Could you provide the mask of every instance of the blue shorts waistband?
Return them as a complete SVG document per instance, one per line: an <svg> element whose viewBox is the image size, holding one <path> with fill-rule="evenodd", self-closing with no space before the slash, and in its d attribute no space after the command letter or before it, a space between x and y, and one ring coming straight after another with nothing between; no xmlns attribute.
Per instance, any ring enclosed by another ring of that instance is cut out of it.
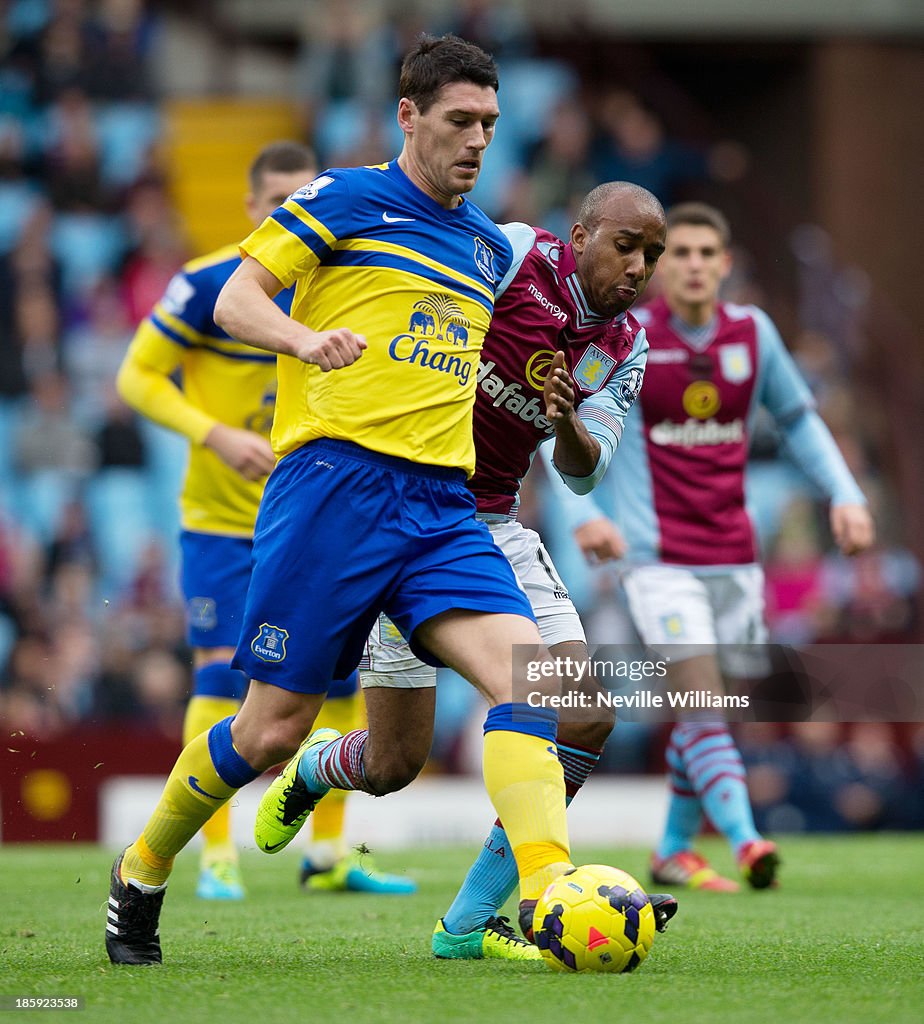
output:
<svg viewBox="0 0 924 1024"><path fill-rule="evenodd" d="M460 468L425 464L374 451L349 441L329 438L322 438L308 441L301 449L310 452L325 451L340 454L359 461L408 474L429 478L446 480L460 483L464 485L467 478L465 471Z"/></svg>

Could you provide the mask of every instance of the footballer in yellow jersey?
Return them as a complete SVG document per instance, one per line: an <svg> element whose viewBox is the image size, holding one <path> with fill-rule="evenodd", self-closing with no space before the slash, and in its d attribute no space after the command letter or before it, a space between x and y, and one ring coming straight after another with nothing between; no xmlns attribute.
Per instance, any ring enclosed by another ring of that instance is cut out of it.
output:
<svg viewBox="0 0 924 1024"><path fill-rule="evenodd" d="M272 272L283 285L296 287L290 316L320 331L346 324L365 337L368 346L361 360L333 375L289 355L279 357L279 394L272 441L277 454L285 455L306 442L321 437L343 439L382 453L429 464L463 468L470 475L475 465L471 423L479 355L493 310L495 289L510 263L511 247L499 229L471 202L447 211L433 203L394 162L376 167L328 171L295 194L242 244L242 250Z"/></svg>
<svg viewBox="0 0 924 1024"><path fill-rule="evenodd" d="M185 436L190 442L188 465L180 498L181 516L182 587L186 604L188 640L193 650L194 684L184 723L185 741L237 710L246 688L246 676L229 665L239 631L249 575L253 527L266 478L276 461L269 443L276 389L276 361L274 355L237 342L213 322L214 303L222 287L241 261L237 246L231 245L188 263L174 276L159 302L139 326L120 369L117 383L122 399L149 418ZM312 151L299 143L279 142L264 148L251 166L247 213L256 225L317 171ZM203 898L234 899L243 897L227 810L219 811L203 828L205 844L197 893ZM292 291L277 296L281 308L288 310Z"/></svg>
<svg viewBox="0 0 924 1024"><path fill-rule="evenodd" d="M276 360L273 355L239 343L214 324L212 314L218 293L241 260L236 246L229 246L186 264L172 280L162 298L138 328L119 376L119 388L124 398L145 415L184 434L191 441L188 463L180 499L183 530L250 539L266 477L275 462L268 444L276 393ZM276 299L287 311L292 291L283 291Z"/></svg>
<svg viewBox="0 0 924 1024"><path fill-rule="evenodd" d="M534 900L552 880L570 868L563 774L555 749L557 714L513 698L522 673L513 660L514 644L546 656L529 603L486 527L474 519L475 503L464 482L474 469L472 422L478 355L492 312L496 288L512 262L512 247L496 226L462 195L474 187L499 114L497 65L482 49L455 36L421 37L402 62L397 119L405 141L398 159L380 167L328 170L291 198L242 245L246 257L218 296L214 318L231 336L281 356L272 444L282 457L267 482L255 529L251 578L234 665L251 677L240 711L185 747L144 830L112 866L106 948L113 963L161 962L157 920L174 858L219 804L272 765L292 757L259 805L254 833L256 844L270 854L285 848L331 788L383 794L405 786L422 767L395 759L394 732L409 729L431 736L434 713L431 690L379 690L367 707L369 729L311 731L331 680L355 670L378 612L384 611L423 658L459 670L486 698L484 781L518 863L521 898ZM271 301L282 289L295 285L290 317Z"/></svg>
<svg viewBox="0 0 924 1024"><path fill-rule="evenodd" d="M188 638L194 656L194 686L183 729L186 742L237 710L247 685L246 676L229 665L239 632L250 573L253 529L266 478L275 461L269 442L276 388L276 358L271 354L236 341L213 322L216 296L241 261L237 245L233 245L186 264L138 330L119 375L120 392L129 403L150 418L185 435L190 441L189 463L181 496L182 587L186 603ZM308 887L406 894L416 888L410 879L378 872L368 857L358 866L347 849L344 837L344 800L330 800L313 823L313 840L304 854L300 877ZM316 170L312 151L298 143L282 142L265 147L252 164L247 209L253 223L261 222ZM197 894L204 899L234 899L243 895L226 807L203 827L205 844ZM362 713L355 674L332 682L322 715L327 723L349 728ZM288 311L293 291L277 295L279 308Z"/></svg>

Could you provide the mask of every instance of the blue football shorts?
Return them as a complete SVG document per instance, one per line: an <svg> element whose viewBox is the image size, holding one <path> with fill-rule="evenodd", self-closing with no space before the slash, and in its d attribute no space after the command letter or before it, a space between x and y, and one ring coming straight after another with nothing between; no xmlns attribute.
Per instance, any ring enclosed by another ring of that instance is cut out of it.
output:
<svg viewBox="0 0 924 1024"><path fill-rule="evenodd" d="M531 606L487 528L475 519L475 503L461 470L423 465L374 452L343 440L314 440L282 459L269 478L257 519L253 549L253 565L240 640L232 664L253 678L295 692L318 693L326 691L331 678L344 678L358 666L367 637L380 611L385 611L424 662L439 666L441 662L414 642L414 629L430 618L453 609L515 614L534 620Z"/></svg>
<svg viewBox="0 0 924 1024"><path fill-rule="evenodd" d="M251 539L182 531L180 539L182 559L182 586L186 604L187 640L191 646L209 648L238 645L247 591L251 575ZM347 697L357 692L359 685L358 673L354 672L330 682L328 696L336 698Z"/></svg>
<svg viewBox="0 0 924 1024"><path fill-rule="evenodd" d="M251 539L188 531L183 530L180 536L182 562L181 583L185 604L188 643L193 647L208 648L238 645L246 595L251 573Z"/></svg>

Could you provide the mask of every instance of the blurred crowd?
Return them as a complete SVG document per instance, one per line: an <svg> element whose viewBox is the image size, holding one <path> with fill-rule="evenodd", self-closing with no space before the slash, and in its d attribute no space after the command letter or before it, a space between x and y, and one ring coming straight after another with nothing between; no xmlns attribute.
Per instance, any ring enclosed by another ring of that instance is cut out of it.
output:
<svg viewBox="0 0 924 1024"><path fill-rule="evenodd" d="M182 262L190 256L158 154L163 127L156 51L159 5L138 0L8 0L0 3L0 721L45 738L83 721L133 718L179 738L190 673L176 575L177 494L183 472L184 443L134 416L115 396L114 376L133 332ZM474 198L496 219L537 222L566 237L582 196L601 180L628 179L647 186L667 204L722 185L745 192L751 169L745 148L726 138L675 138L661 115L616 77L604 87L584 80L579 65L544 56L541 36L520 9L482 0L462 0L436 25L414 7L321 1L308 5L293 71L294 94L304 132L325 166L378 162L397 152L393 88L402 55L420 31L453 31L493 52L501 62L503 117ZM786 254L799 271L796 324L787 338L850 465L872 500L883 541L876 550L851 563L832 553L823 511L799 474L781 456L778 437L767 427L755 439L751 494L767 565L769 619L775 638L783 642L906 642L919 636L920 569L904 547L888 481L876 472L883 428L857 382L866 351L856 311L863 300L863 281L840 273L826 257L820 229L802 229ZM754 797L769 817L760 827L816 827L798 779L808 772L846 788L832 828L903 824L891 813L899 786L922 782L924 739L876 725L841 736L815 730L763 733L756 727L741 737L762 789ZM613 642L621 619L612 574L588 569L549 511L541 473L532 473L525 490L523 517L543 530L596 642ZM475 713L470 695L449 680L441 692L435 763L447 770L463 768L459 744ZM659 770L659 731L626 728L611 744L610 770ZM739 251L727 298L767 305L747 252Z"/></svg>

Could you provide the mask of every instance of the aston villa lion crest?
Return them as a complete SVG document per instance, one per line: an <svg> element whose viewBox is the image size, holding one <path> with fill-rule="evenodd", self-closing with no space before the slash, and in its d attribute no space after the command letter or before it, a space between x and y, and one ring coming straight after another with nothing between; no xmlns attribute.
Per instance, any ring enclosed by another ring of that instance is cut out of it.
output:
<svg viewBox="0 0 924 1024"><path fill-rule="evenodd" d="M593 343L588 348L575 368L573 375L575 380L585 392L596 393L604 386L616 364L616 360Z"/></svg>

